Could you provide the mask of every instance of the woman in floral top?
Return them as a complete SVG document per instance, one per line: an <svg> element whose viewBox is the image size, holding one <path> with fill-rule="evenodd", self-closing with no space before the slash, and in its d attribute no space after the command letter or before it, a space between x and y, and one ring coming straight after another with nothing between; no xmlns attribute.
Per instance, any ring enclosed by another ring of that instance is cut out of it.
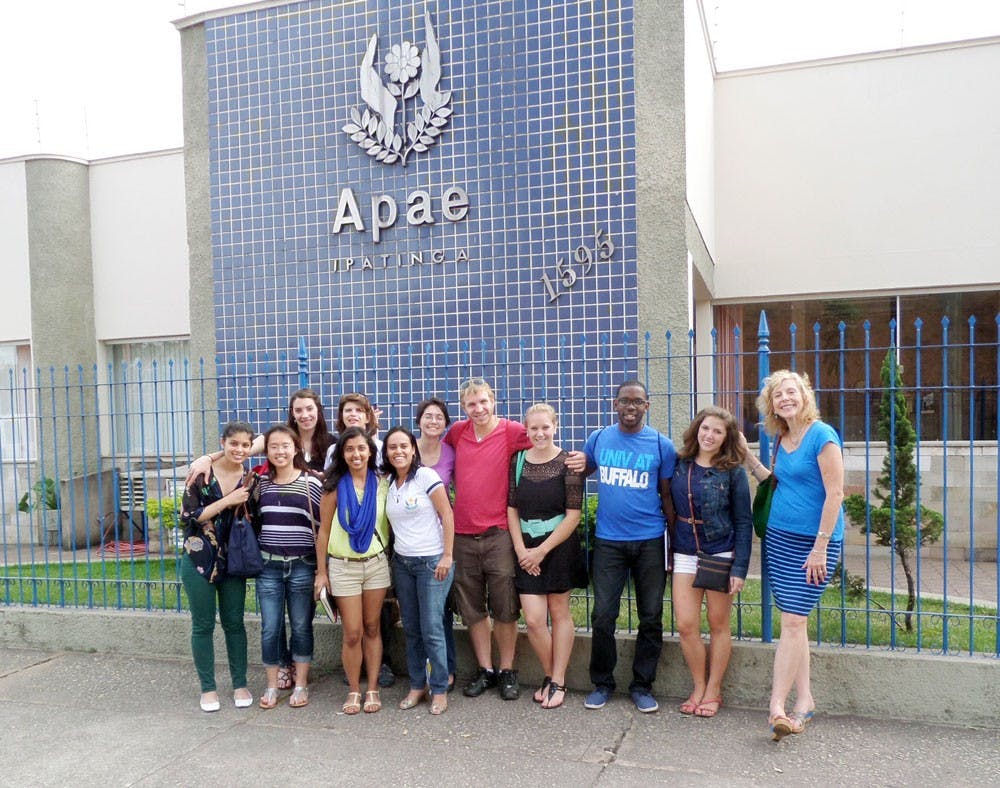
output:
<svg viewBox="0 0 1000 788"><path fill-rule="evenodd" d="M247 687L247 640L244 618L246 582L243 578L227 577L225 573L225 547L235 508L246 501L252 491L243 485L243 462L249 454L254 436L254 429L246 422L232 421L224 427L221 438L222 456L213 461L208 474L198 474L184 491L182 521L185 530L184 555L180 563L181 580L188 597L192 620L192 652L201 685L200 708L206 712L218 711L221 706L216 686L213 637L217 607L225 639L235 705L239 708L249 707L254 701Z"/></svg>

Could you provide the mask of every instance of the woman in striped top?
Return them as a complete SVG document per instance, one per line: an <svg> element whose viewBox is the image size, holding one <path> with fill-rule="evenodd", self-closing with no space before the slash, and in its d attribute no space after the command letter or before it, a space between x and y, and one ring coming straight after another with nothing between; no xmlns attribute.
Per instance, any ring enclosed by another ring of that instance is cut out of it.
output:
<svg viewBox="0 0 1000 788"><path fill-rule="evenodd" d="M269 709L277 706L281 627L287 605L290 621L292 658L295 668L295 687L288 702L291 707L300 707L308 704L308 673L313 654L313 579L316 567L315 538L322 488L318 479L309 472L297 433L286 425L280 424L271 427L264 436L268 463L268 474L260 479L258 507L260 526L259 542L265 563L263 571L256 582L262 629L262 660L267 674L267 687L260 700L261 708Z"/></svg>

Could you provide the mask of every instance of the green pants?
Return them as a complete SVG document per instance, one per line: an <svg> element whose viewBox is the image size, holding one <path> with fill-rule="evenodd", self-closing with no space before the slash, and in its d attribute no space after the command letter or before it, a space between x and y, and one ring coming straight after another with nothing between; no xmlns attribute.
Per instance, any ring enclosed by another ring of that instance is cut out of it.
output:
<svg viewBox="0 0 1000 788"><path fill-rule="evenodd" d="M227 578L216 584L210 584L196 571L191 561L185 555L180 562L180 573L182 582L188 597L192 620L191 644L193 657L203 693L216 691L214 644L213 640L217 607L225 638L229 668L233 689L247 687L247 640L244 618L246 580L242 578Z"/></svg>

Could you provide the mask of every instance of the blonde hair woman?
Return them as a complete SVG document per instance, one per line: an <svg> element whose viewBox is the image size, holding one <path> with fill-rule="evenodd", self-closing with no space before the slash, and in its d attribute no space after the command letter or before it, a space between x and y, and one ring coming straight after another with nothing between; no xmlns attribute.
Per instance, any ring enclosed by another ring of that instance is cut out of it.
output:
<svg viewBox="0 0 1000 788"><path fill-rule="evenodd" d="M789 370L778 370L766 379L756 403L763 418L765 432L776 435L778 442L774 471L778 482L772 502L765 540L766 571L781 617L781 633L774 660L769 722L774 740L803 732L816 708L810 685L810 660L807 619L825 589L840 557L844 526L843 497L844 468L841 439L830 426L821 421L808 377ZM759 482L770 473L763 464L751 459L751 471ZM791 716L786 713L786 702L794 686L795 702Z"/></svg>

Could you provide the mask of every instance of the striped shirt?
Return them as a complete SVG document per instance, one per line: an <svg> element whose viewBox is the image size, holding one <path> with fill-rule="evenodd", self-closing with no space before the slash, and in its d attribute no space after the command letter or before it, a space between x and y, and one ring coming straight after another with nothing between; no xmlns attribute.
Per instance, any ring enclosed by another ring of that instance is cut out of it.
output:
<svg viewBox="0 0 1000 788"><path fill-rule="evenodd" d="M304 471L297 479L285 484L277 484L264 475L260 479L260 492L259 505L261 524L259 543L262 551L283 556L301 556L315 553L315 530L318 526L320 501L322 496L321 481Z"/></svg>

